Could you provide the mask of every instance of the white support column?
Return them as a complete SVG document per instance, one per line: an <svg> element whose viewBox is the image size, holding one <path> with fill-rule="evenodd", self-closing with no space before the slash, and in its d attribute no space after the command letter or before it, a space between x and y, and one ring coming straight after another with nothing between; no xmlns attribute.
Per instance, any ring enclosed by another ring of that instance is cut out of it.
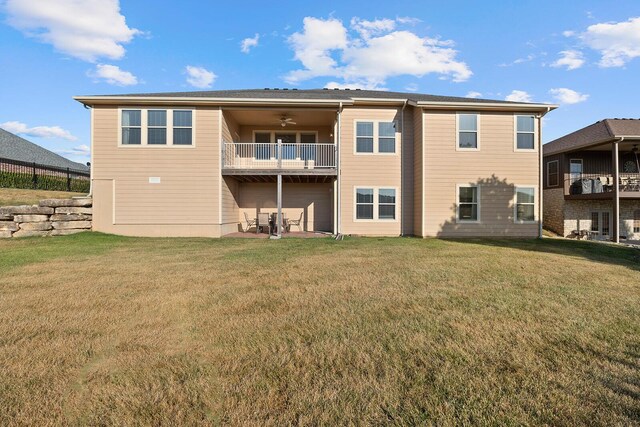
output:
<svg viewBox="0 0 640 427"><path fill-rule="evenodd" d="M278 174L277 179L277 226L276 224L277 230L277 238L282 238L282 223L283 225L282 218L282 174Z"/></svg>
<svg viewBox="0 0 640 427"><path fill-rule="evenodd" d="M619 243L620 231L620 193L619 164L619 140L612 143L612 161L614 188L613 213L613 242Z"/></svg>

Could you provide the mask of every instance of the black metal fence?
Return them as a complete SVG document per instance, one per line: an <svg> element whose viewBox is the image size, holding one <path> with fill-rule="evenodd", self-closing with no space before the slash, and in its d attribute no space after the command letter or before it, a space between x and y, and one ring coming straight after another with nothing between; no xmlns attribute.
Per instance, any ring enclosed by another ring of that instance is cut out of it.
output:
<svg viewBox="0 0 640 427"><path fill-rule="evenodd" d="M64 191L88 193L90 188L90 173L86 171L81 171L68 168L59 168L35 163L18 161L4 158L0 158L0 187Z"/></svg>

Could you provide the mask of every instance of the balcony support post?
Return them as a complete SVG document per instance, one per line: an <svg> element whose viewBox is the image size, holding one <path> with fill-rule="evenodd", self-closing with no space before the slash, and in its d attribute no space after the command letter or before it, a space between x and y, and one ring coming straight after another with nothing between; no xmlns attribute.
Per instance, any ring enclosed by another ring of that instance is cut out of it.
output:
<svg viewBox="0 0 640 427"><path fill-rule="evenodd" d="M612 144L612 154L614 190L613 207L613 225L612 229L613 235L612 241L616 243L620 243L620 227L619 223L620 209L620 189L619 166L619 141L614 141Z"/></svg>
<svg viewBox="0 0 640 427"><path fill-rule="evenodd" d="M282 238L282 227L283 223L282 218L282 174L278 174L277 177L277 234L277 238Z"/></svg>

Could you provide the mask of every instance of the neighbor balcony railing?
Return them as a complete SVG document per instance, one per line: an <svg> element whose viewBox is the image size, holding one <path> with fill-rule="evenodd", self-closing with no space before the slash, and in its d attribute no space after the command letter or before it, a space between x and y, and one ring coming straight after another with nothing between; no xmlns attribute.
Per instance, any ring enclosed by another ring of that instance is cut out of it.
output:
<svg viewBox="0 0 640 427"><path fill-rule="evenodd" d="M575 176L571 176L565 180L565 195L571 195L606 193L613 192L615 187L614 178L611 174L576 174ZM640 192L640 174L636 173L624 173L620 172L619 177L618 184L620 192Z"/></svg>
<svg viewBox="0 0 640 427"><path fill-rule="evenodd" d="M228 169L280 169L284 170L307 169L336 169L336 146L332 143L235 143L223 142L222 167Z"/></svg>

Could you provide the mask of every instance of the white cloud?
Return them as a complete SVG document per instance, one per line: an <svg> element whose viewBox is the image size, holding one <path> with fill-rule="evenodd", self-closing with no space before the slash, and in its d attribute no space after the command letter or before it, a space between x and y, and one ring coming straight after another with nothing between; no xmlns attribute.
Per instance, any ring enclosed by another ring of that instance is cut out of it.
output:
<svg viewBox="0 0 640 427"><path fill-rule="evenodd" d="M214 73L202 67L193 66L188 65L184 68L188 76L186 81L191 85L197 88L210 88L217 77Z"/></svg>
<svg viewBox="0 0 640 427"><path fill-rule="evenodd" d="M518 58L513 61L509 63L502 63L498 65L501 67L507 67L515 65L532 61L536 56L532 54L530 54L523 58Z"/></svg>
<svg viewBox="0 0 640 427"><path fill-rule="evenodd" d="M510 94L505 97L506 102L507 101L518 102L533 102L532 96L525 91L517 90L513 90Z"/></svg>
<svg viewBox="0 0 640 427"><path fill-rule="evenodd" d="M567 50L559 52L560 58L551 64L552 67L560 68L561 67L566 67L567 70L572 70L577 69L583 66L585 62L582 52L575 50Z"/></svg>
<svg viewBox="0 0 640 427"><path fill-rule="evenodd" d="M398 17L397 16L396 21L401 24L405 24L414 25L419 23L422 22L419 18L404 16L406 17Z"/></svg>
<svg viewBox="0 0 640 427"><path fill-rule="evenodd" d="M0 127L11 133L35 137L48 138L60 138L72 141L78 140L68 131L58 126L43 126L29 127L24 123L16 121L10 121L0 124Z"/></svg>
<svg viewBox="0 0 640 427"><path fill-rule="evenodd" d="M97 80L103 80L110 84L120 86L129 86L138 84L138 78L130 72L121 70L118 66L106 64L97 64L95 70L90 70L87 74Z"/></svg>
<svg viewBox="0 0 640 427"><path fill-rule="evenodd" d="M640 17L635 17L623 22L611 23L600 23L589 26L585 32L581 33L578 37L588 46L601 54L601 58L598 64L602 67L621 67L631 60L640 56Z"/></svg>
<svg viewBox="0 0 640 427"><path fill-rule="evenodd" d="M354 90L356 89L369 90L373 90L388 91L388 88L379 86L377 84L366 81L359 81L343 82L329 81L324 87L328 89L350 89Z"/></svg>
<svg viewBox="0 0 640 427"><path fill-rule="evenodd" d="M240 45L241 45L241 51L244 53L249 53L251 49L252 48L258 46L260 36L257 32L253 38L247 38L243 39Z"/></svg>
<svg viewBox="0 0 640 427"><path fill-rule="evenodd" d="M303 22L303 31L292 34L288 40L294 52L294 58L302 63L304 68L292 71L285 76L285 80L292 85L309 79L322 76L340 78L345 86L359 85L370 88L379 88L385 84L387 78L400 75L410 75L418 77L432 73L457 81L467 80L472 74L467 65L456 58L458 52L452 48L453 41L419 36L409 31L395 29L400 20L380 19L371 22L354 17L351 21L351 35L341 21L331 18L325 20L306 16Z"/></svg>
<svg viewBox="0 0 640 427"><path fill-rule="evenodd" d="M583 94L573 90L566 88L553 88L548 92L553 96L555 100L562 104L574 104L586 101L590 95L586 94Z"/></svg>
<svg viewBox="0 0 640 427"><path fill-rule="evenodd" d="M475 91L469 91L465 96L465 97L470 98L480 98L482 97L482 93Z"/></svg>
<svg viewBox="0 0 640 427"><path fill-rule="evenodd" d="M372 36L391 31L395 29L396 23L394 20L388 19L382 19L371 21L361 19L357 17L351 19L350 24L351 28L358 32L363 39L368 39Z"/></svg>
<svg viewBox="0 0 640 427"><path fill-rule="evenodd" d="M53 1L31 0L7 0L4 7L8 16L8 23L15 28L46 43L53 45L58 51L79 59L91 62L95 62L98 58L121 59L125 53L123 45L130 42L134 36L141 34L139 30L127 26L125 18L120 12L119 0L59 0Z"/></svg>
<svg viewBox="0 0 640 427"><path fill-rule="evenodd" d="M417 92L419 88L417 83L411 83L406 86L405 85L405 90L409 92Z"/></svg>
<svg viewBox="0 0 640 427"><path fill-rule="evenodd" d="M567 37L571 37L575 35L575 31L569 30L563 31L563 36Z"/></svg>
<svg viewBox="0 0 640 427"><path fill-rule="evenodd" d="M80 145L72 148L73 149L65 150L55 150L56 153L63 155L68 155L80 157L89 158L90 156L90 147L84 144Z"/></svg>

